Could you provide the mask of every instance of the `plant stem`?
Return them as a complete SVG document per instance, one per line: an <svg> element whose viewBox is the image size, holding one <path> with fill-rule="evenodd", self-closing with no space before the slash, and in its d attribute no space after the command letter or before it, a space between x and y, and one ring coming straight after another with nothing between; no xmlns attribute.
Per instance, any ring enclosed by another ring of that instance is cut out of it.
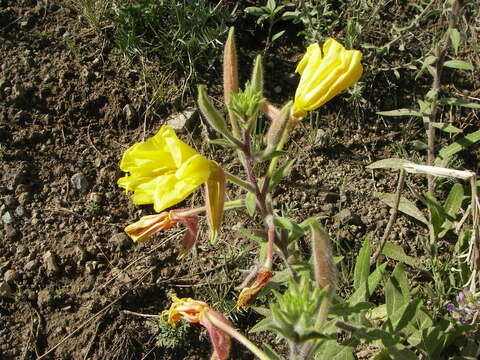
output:
<svg viewBox="0 0 480 360"><path fill-rule="evenodd" d="M228 324L222 321L206 312L205 315L212 324L219 329L223 331L238 341L243 345L261 360L271 360L264 352L249 340L242 334Z"/></svg>
<svg viewBox="0 0 480 360"><path fill-rule="evenodd" d="M250 183L249 183L230 173L225 171L225 175L228 180L233 183L251 192L255 192L255 190L254 186Z"/></svg>
<svg viewBox="0 0 480 360"><path fill-rule="evenodd" d="M383 236L378 247L375 252L372 256L370 260L370 264L373 265L376 261L381 253L384 247L392 229L398 213L399 203L400 203L401 195L404 185L405 179L405 175L406 171L402 168L400 171L398 181L397 188L391 214Z"/></svg>
<svg viewBox="0 0 480 360"><path fill-rule="evenodd" d="M450 29L454 29L456 26L457 18L460 10L464 4L464 0L456 0L453 4L449 20L449 24L443 45L437 44L435 51L436 61L432 86L433 92L433 98L431 99L431 103L428 127L427 161L427 165L433 166L435 155L434 144L435 146L435 129L433 124L436 120L438 111L438 96L441 89L441 78L446 55L451 45ZM431 196L434 192L434 178L432 175L428 175L428 191Z"/></svg>

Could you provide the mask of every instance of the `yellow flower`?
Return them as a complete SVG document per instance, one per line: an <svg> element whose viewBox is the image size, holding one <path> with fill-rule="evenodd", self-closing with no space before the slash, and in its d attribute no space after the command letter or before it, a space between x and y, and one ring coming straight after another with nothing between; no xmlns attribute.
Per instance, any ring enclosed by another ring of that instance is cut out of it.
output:
<svg viewBox="0 0 480 360"><path fill-rule="evenodd" d="M128 174L118 180L118 185L128 191L134 191L133 204L153 204L155 211L159 212L180 202L192 193L196 188L209 179L211 170L210 161L198 153L185 143L178 139L173 129L167 126L162 126L156 135L144 142L133 144L124 154L119 167Z"/></svg>
<svg viewBox="0 0 480 360"><path fill-rule="evenodd" d="M251 286L245 288L241 291L237 300L237 308L244 307L242 308L247 308L251 306L259 293L267 284L272 275L272 273L266 269L262 267L259 271L256 279Z"/></svg>
<svg viewBox="0 0 480 360"><path fill-rule="evenodd" d="M185 320L191 323L198 323L206 328L209 334L210 340L213 346L213 353L211 359L227 360L229 356L231 345L231 340L229 335L224 331L216 326L213 320L217 323L219 322L223 323L226 327L231 328L231 325L227 319L221 314L209 307L207 303L189 298L179 298L174 294L172 294L172 304L168 310L163 311L161 317L168 316L168 323L175 329L177 322L181 319Z"/></svg>
<svg viewBox="0 0 480 360"><path fill-rule="evenodd" d="M292 115L298 118L306 117L307 111L314 110L323 105L339 93L359 80L362 74L363 70L361 63L362 53L357 50L347 50L339 43L333 39L328 39L323 46L323 55L318 43L313 44L308 47L305 55L298 65L296 71L301 74L301 79L296 91Z"/></svg>

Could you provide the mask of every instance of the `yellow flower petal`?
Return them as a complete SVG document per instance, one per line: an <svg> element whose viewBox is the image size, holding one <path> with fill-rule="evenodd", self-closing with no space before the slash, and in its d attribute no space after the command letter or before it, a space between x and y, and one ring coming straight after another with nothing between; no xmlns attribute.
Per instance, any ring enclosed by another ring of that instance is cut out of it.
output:
<svg viewBox="0 0 480 360"><path fill-rule="evenodd" d="M363 70L361 62L362 53L356 50L347 50L339 43L333 39L328 39L323 46L323 56L318 44L310 45L307 49L307 53L297 66L297 70L301 75L301 79L296 91L293 109L293 116L300 118L305 117L307 112L318 108L330 100L339 93L359 80L362 74Z"/></svg>
<svg viewBox="0 0 480 360"><path fill-rule="evenodd" d="M156 135L144 142L133 144L124 154L119 167L128 174L119 179L117 183L121 187L134 192L133 204L154 204L155 211L159 212L182 201L188 196L199 186L208 180L211 171L209 160L199 154L192 148L177 138L174 130L167 126L162 126Z"/></svg>

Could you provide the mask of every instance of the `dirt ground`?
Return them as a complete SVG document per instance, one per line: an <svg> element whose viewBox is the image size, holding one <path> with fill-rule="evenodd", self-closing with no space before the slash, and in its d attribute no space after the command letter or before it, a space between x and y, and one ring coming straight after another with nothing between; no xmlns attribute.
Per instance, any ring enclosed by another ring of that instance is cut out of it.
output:
<svg viewBox="0 0 480 360"><path fill-rule="evenodd" d="M123 151L133 143L153 134L177 108L167 106L159 113L144 116L147 104L142 96L142 78L119 56L114 56L115 49L111 43L101 40L79 20L79 14L69 1L0 1L0 142L2 146L0 196L0 281L3 295L0 299L0 359L209 359L210 351L207 333L193 326L189 328L190 348L170 350L155 344L155 334L147 320L124 311L157 314L169 305L169 294L173 292L187 296L198 295L199 289L225 280L225 272L229 273L226 291L232 299L241 280L237 262L253 258L255 247L233 228L250 220L240 213L228 213L218 246L210 246L203 223L195 254L178 261L178 247L182 235L175 230L165 232L146 244L134 245L122 231L126 225L152 212L151 208L133 206L116 182L122 174L118 167ZM395 145L404 144L409 136L400 121L380 118L375 110L390 108L407 94L408 86L401 88L387 75L379 74L377 84L365 84L365 93L370 109L358 114L350 103L344 112L345 99L336 99L324 109L316 131L308 121L298 127L288 148L298 159L288 179L278 189L277 205L296 220L315 215L327 216L326 225L337 241L337 250L357 251L365 234L380 232L386 225L389 209L372 195L375 191L388 192L394 190L396 173L366 171L365 166L376 160L399 155ZM300 42L285 53L281 68L289 68L282 77L267 75L267 95L279 104L293 94L292 73L303 49ZM205 132L197 119L193 132L180 131L179 136L235 174L239 169L233 153L206 145ZM391 239L403 245L410 256L423 256L411 240L425 230L404 217L399 217ZM255 313L234 313L239 328L247 328L256 318ZM478 171L478 148L465 157L467 168ZM235 343L233 359L253 359L251 355ZM222 252L227 241L242 244L242 249L228 254ZM241 194L229 186L228 198L234 199ZM199 192L187 204L202 202ZM194 105L193 99L186 99L182 107ZM272 341L257 335L255 342ZM273 90L277 85L284 89L281 95ZM218 86L218 78L211 85Z"/></svg>

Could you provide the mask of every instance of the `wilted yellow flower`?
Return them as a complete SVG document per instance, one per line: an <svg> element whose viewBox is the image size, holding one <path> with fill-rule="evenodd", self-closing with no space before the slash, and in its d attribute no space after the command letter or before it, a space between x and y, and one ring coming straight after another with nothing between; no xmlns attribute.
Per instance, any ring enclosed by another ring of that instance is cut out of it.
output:
<svg viewBox="0 0 480 360"><path fill-rule="evenodd" d="M241 291L237 300L237 308L243 307L247 308L251 306L259 293L267 284L272 275L270 271L264 268L259 270L256 279L251 286L245 288Z"/></svg>
<svg viewBox="0 0 480 360"><path fill-rule="evenodd" d="M164 211L158 214L145 216L136 222L127 226L124 230L134 242L144 242L156 233L162 230L168 229L178 223L182 224L187 228L182 243L182 255L185 255L193 246L197 238L198 224L198 217L191 210L185 209L176 209L178 210Z"/></svg>
<svg viewBox="0 0 480 360"><path fill-rule="evenodd" d="M162 126L156 135L144 142L136 143L125 151L119 167L128 174L118 180L118 185L128 191L134 191L133 204L153 204L157 213L180 202L193 192L196 188L209 179L211 170L209 160L178 139L173 129L167 126Z"/></svg>
<svg viewBox="0 0 480 360"><path fill-rule="evenodd" d="M307 111L316 109L331 99L339 93L359 80L362 74L363 70L361 63L362 53L357 50L346 50L340 43L333 39L328 39L323 46L323 54L318 43L313 44L308 47L305 55L298 65L296 71L301 74L301 79L296 91L292 115L298 118L306 117Z"/></svg>
<svg viewBox="0 0 480 360"><path fill-rule="evenodd" d="M191 323L198 323L205 327L209 334L210 340L213 346L213 355L211 359L226 360L229 356L231 345L230 336L225 332L216 326L214 324L212 318L225 324L226 326L231 327L231 326L227 319L221 314L209 307L207 303L189 298L178 298L174 293L172 296L172 304L169 310L162 311L162 316L168 316L168 322L174 329L177 323L181 318Z"/></svg>

